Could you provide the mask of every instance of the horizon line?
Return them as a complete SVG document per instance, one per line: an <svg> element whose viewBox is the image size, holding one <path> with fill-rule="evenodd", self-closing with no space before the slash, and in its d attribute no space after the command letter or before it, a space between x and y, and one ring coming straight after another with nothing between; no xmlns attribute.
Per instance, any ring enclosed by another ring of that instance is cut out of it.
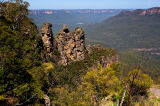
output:
<svg viewBox="0 0 160 106"><path fill-rule="evenodd" d="M88 8L80 9L76 8L78 9L62 9L64 8L60 9L28 9L31 10L130 10L143 9L148 9L158 7L160 7L160 6L154 6L156 7L144 8L115 8L101 9L96 8L98 9Z"/></svg>

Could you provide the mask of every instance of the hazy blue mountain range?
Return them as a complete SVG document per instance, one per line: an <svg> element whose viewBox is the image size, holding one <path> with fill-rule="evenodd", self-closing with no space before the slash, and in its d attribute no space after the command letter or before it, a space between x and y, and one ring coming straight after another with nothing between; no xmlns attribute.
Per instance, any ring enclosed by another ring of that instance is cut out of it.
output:
<svg viewBox="0 0 160 106"><path fill-rule="evenodd" d="M39 29L44 22L49 22L53 24L53 31L56 32L60 29L61 29L63 24L67 24L71 29L77 26L84 26L90 24L98 23L106 19L116 15L120 13L123 10L115 9L108 9L110 10L104 9L99 10L85 9L79 9L75 10L30 10L30 12L29 17L33 18L35 23L36 23Z"/></svg>

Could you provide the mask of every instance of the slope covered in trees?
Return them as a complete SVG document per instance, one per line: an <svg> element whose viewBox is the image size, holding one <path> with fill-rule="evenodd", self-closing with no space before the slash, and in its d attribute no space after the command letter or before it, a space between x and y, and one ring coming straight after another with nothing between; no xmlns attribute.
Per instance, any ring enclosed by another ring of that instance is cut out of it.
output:
<svg viewBox="0 0 160 106"><path fill-rule="evenodd" d="M160 69L159 71L160 63L159 65L160 61L159 55L155 55L155 53L159 53L159 49L160 41L159 43L160 37L160 16L158 12L156 12L153 14L151 14L152 11L156 11L154 10L160 8L152 8L150 9L142 10L124 11L122 12L118 15L105 20L103 22L96 24L90 25L85 27L86 35L88 39L93 39L89 41L93 41L95 43L100 43L106 47L116 48L115 49L120 52L120 61L123 65L125 68L125 70L134 69L135 67L139 67L147 73L148 73L156 79L158 81L157 77L159 76ZM141 14L145 12L145 11L149 11L145 14ZM156 50L151 50L153 49L158 49Z"/></svg>
<svg viewBox="0 0 160 106"><path fill-rule="evenodd" d="M105 20L102 22L98 24L87 26L85 30L86 30L87 36L90 39L102 41L107 45L109 45L114 48L121 50L135 48L146 48L159 47L160 43L159 45L160 35L159 37L160 31L160 15L158 14L144 15L140 15L136 13L132 12L130 12L127 14L124 12L122 12L118 15Z"/></svg>
<svg viewBox="0 0 160 106"><path fill-rule="evenodd" d="M28 3L26 2L21 1L17 0L18 1L13 1L5 2L2 4L0 20L0 101L1 99L0 104L3 105L24 105L22 104L29 101L25 101L32 97L41 97L43 94L42 87L41 83L45 82L47 85L46 78L45 80L43 76L46 74L42 71L39 71L44 69L42 66L42 61L41 54L43 54L43 50L40 45L42 44L41 41L41 37L38 33L37 27L36 26L31 20L31 19L26 16L28 13ZM43 78L43 80L39 79Z"/></svg>

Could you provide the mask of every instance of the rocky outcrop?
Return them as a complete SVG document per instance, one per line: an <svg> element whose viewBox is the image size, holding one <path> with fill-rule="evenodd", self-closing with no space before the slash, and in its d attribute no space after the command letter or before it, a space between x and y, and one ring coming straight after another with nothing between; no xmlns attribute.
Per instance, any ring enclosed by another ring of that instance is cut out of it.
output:
<svg viewBox="0 0 160 106"><path fill-rule="evenodd" d="M102 56L101 56L100 60L99 60L95 63L98 64L96 65L101 64L101 66L105 68L106 67L110 66L113 62L114 63L118 64L119 62L119 57L116 53L115 55L111 56L113 55L109 56L104 56L106 55ZM89 54L95 53L94 52L93 48L94 50L95 48L100 51L103 50L107 49L105 48L104 48L100 45L88 45L87 44L86 49L88 51L88 55Z"/></svg>
<svg viewBox="0 0 160 106"><path fill-rule="evenodd" d="M50 99L48 96L48 95L45 94L43 98L45 102L45 106L51 106Z"/></svg>
<svg viewBox="0 0 160 106"><path fill-rule="evenodd" d="M47 53L51 53L53 50L53 40L54 42L53 38L54 40L53 35L52 28L52 24L48 23L44 23L42 27L41 28L42 40L46 48Z"/></svg>
<svg viewBox="0 0 160 106"><path fill-rule="evenodd" d="M80 27L76 28L74 32L70 32L67 26L65 25L63 25L63 27L56 36L55 39L55 44L57 47L60 54L61 60L60 58L59 64L63 65L67 65L74 61L79 61L84 59L85 53L85 39L83 30Z"/></svg>
<svg viewBox="0 0 160 106"><path fill-rule="evenodd" d="M96 63L97 65L100 64L104 67L106 67L113 63L118 63L118 55L110 56L102 56L107 54L108 53L104 54L103 51L106 51L106 49L101 46L93 45L94 46L89 45L85 47L85 35L83 29L80 27L74 28L76 29L72 32L71 33L67 26L68 25L63 25L63 27L57 34L53 39L52 26L50 23L44 23L41 29L42 39L46 49L48 55L49 54L54 54L49 57L53 57L55 56L54 53L55 51L58 52L58 61L59 65L67 65L75 61L85 60L85 51L88 51L88 55L89 54L93 53L93 48L97 48L99 52L100 50L102 53L102 55L98 61Z"/></svg>
<svg viewBox="0 0 160 106"><path fill-rule="evenodd" d="M102 56L102 58L100 62L98 63L102 65L102 67L107 67L111 65L113 63L114 63L118 64L119 62L118 63L119 57L120 56L116 55L114 56L108 57Z"/></svg>

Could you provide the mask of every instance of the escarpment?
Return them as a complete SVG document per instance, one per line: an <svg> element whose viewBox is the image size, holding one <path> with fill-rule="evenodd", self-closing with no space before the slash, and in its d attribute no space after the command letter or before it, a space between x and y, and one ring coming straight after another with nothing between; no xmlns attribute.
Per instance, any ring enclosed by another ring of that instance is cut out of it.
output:
<svg viewBox="0 0 160 106"><path fill-rule="evenodd" d="M74 28L76 29L72 32L70 32L69 27L68 29L67 25L63 25L63 27L53 38L52 25L49 23L44 23L41 29L42 39L44 44L46 48L47 53L52 55L54 50L56 49L59 53L58 64L61 65L65 65L63 66L70 64L75 61L81 61L85 60L86 55L93 54L93 48L95 48L95 46L85 46L85 34L82 28L80 27ZM105 67L114 62L114 63L118 63L118 57L117 55L113 56L107 56L109 57L103 56L101 54L100 58L101 59L97 61L97 64L101 64L104 68ZM106 50L101 47L96 50L102 51L104 51ZM96 49L98 47L97 45ZM106 55L105 53L104 55Z"/></svg>
<svg viewBox="0 0 160 106"><path fill-rule="evenodd" d="M122 13L126 15L134 15L132 14L136 15L140 15L144 16L145 15L159 15L160 13L160 7L152 7L154 8L146 9L140 9L127 11L123 11Z"/></svg>

